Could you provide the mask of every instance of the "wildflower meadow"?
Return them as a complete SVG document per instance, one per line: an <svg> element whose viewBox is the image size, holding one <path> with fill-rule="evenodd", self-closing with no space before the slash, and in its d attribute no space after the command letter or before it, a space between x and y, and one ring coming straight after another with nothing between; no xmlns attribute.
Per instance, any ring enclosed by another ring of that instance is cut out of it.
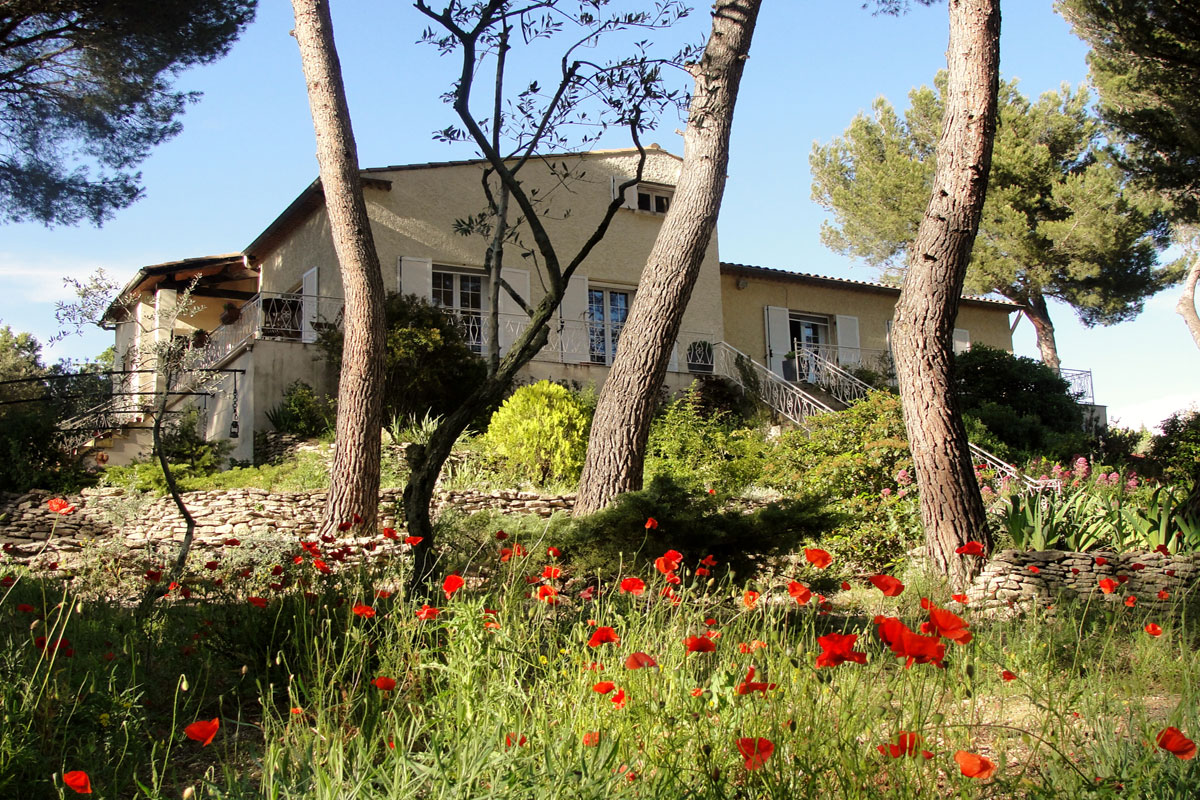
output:
<svg viewBox="0 0 1200 800"><path fill-rule="evenodd" d="M216 556L199 563L146 614L137 614L135 594L162 574L109 564L102 578L81 573L66 581L7 564L0 579L4 723L0 728L0 796L130 798L524 798L1081 797L1194 798L1200 782L1194 738L1199 731L1197 628L1183 594L1155 606L1070 600L1013 614L984 614L916 567L865 576L847 575L827 550L808 546L779 570L737 580L712 556L693 558L673 550L595 575L577 574L544 525L491 530L428 597L406 596L406 553L413 542L386 528L376 541L306 537L287 543L228 538ZM65 501L51 502L56 513L72 513ZM979 557L977 546L967 545L960 557Z"/></svg>

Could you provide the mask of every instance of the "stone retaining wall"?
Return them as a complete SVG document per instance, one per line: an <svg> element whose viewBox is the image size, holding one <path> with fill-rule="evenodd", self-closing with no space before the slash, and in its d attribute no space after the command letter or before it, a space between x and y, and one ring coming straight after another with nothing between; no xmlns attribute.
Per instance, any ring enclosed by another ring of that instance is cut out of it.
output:
<svg viewBox="0 0 1200 800"><path fill-rule="evenodd" d="M186 525L168 496L137 504L119 488L85 490L82 495L65 497L77 510L65 516L50 511L45 503L54 495L40 491L17 494L0 492L0 541L6 554L17 558L33 556L54 530L47 553L78 551L87 540L109 540L140 549L154 543L179 543L186 532ZM326 492L278 493L253 488L184 493L185 502L196 521L195 544L201 548L217 545L227 537L277 533L296 538L314 532L326 501ZM559 510L569 511L574 505L574 495L543 496L535 493L514 491L483 492L466 490L437 492L434 501L434 513L448 507L466 513L492 509L514 514L534 514L546 517ZM402 497L402 489L384 489L380 495L380 527L403 528L396 516Z"/></svg>
<svg viewBox="0 0 1200 800"><path fill-rule="evenodd" d="M1128 597L1135 597L1137 606L1166 606L1179 600L1181 595L1193 588L1200 573L1200 554L1175 555L1165 556L1158 552L1117 553L1102 551L1083 553L1056 551L1025 552L1005 549L995 554L966 592L973 606L991 607L1035 603L1050 604L1062 593L1073 594L1081 599L1111 603L1125 603ZM1111 593L1104 593L1099 583L1106 578L1117 582L1117 588ZM1166 600L1159 600L1158 593L1164 590L1170 595Z"/></svg>

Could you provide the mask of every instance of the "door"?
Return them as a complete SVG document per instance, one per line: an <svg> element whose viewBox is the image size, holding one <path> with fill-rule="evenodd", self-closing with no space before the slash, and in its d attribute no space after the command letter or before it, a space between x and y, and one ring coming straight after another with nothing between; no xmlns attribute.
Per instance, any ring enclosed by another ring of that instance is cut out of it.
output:
<svg viewBox="0 0 1200 800"><path fill-rule="evenodd" d="M588 298L589 355L592 363L603 364L611 364L616 351L619 336L627 318L632 294L627 291L588 287Z"/></svg>

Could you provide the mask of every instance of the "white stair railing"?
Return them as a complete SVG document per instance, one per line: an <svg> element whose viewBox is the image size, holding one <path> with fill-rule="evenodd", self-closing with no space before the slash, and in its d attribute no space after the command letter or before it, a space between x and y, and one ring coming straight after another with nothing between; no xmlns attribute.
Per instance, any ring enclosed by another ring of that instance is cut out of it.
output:
<svg viewBox="0 0 1200 800"><path fill-rule="evenodd" d="M816 398L802 391L779 375L724 342L718 342L713 345L714 373L732 381L744 389L752 392L771 408L796 424L807 428L805 420L809 417L825 413L831 413L833 409Z"/></svg>

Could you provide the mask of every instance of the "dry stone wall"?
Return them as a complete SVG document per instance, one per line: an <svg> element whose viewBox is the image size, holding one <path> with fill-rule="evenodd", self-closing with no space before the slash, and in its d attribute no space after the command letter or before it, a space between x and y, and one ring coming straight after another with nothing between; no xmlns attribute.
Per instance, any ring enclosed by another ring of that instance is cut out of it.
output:
<svg viewBox="0 0 1200 800"><path fill-rule="evenodd" d="M137 549L157 543L169 544L181 542L187 528L169 496L139 503L119 488L85 490L82 495L65 497L77 510L64 516L50 511L46 503L53 495L38 490L22 494L0 493L0 544L9 556L20 558L35 555L53 532L47 553L79 551L89 540L110 540ZM196 547L218 546L225 538L259 534L278 534L292 538L315 531L326 501L326 492L284 493L253 489L185 493L185 501L196 522ZM448 507L466 513L492 509L510 513L549 516L556 511L569 511L574 505L574 495L545 495L516 491L485 492L461 490L439 492L434 499L435 514ZM396 517L402 497L401 489L382 490L379 523L381 527L403 528L402 520Z"/></svg>
<svg viewBox="0 0 1200 800"><path fill-rule="evenodd" d="M996 607L1034 603L1050 604L1063 593L1096 602L1125 603L1130 596L1138 606L1165 606L1177 601L1194 586L1200 570L1200 554L1166 555L1154 551L1122 553L1104 552L1028 551L1004 550L994 554L967 592L972 606ZM1104 593L1100 583L1106 579L1113 581L1117 587L1110 593ZM1159 591L1167 591L1167 599L1159 599Z"/></svg>

